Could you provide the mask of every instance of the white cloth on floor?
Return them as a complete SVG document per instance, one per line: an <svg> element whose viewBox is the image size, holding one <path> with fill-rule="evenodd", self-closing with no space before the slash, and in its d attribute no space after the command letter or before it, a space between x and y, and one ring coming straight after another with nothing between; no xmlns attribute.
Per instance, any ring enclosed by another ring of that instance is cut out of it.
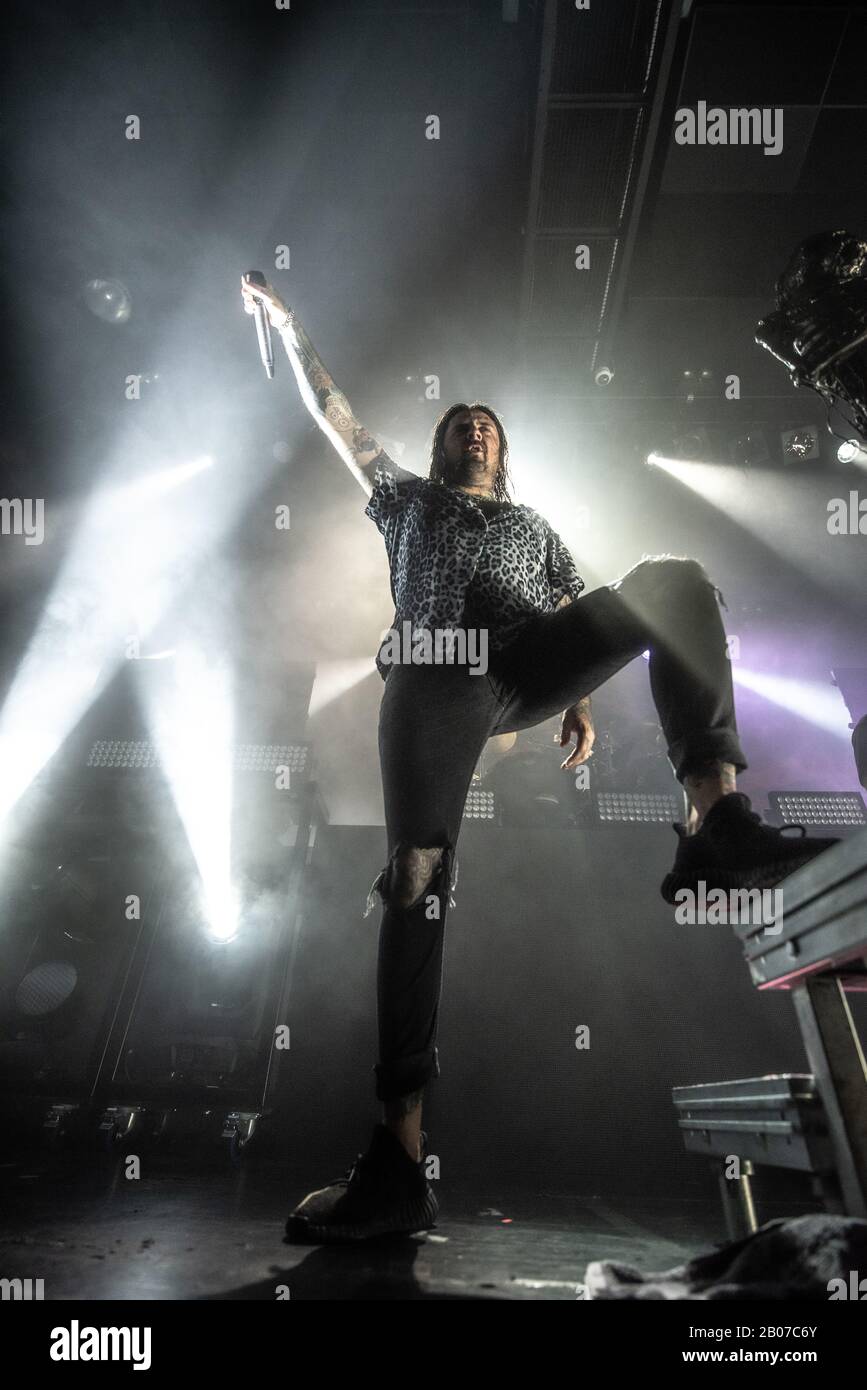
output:
<svg viewBox="0 0 867 1390"><path fill-rule="evenodd" d="M799 1299L829 1301L833 1295L851 1298L867 1296L867 1282L858 1294L858 1280L867 1274L867 1221L844 1216L819 1214L769 1221L748 1237L725 1245L662 1273L644 1273L629 1265L603 1260L588 1264L584 1278L587 1299L725 1300L730 1299ZM830 1280L843 1281L829 1289Z"/></svg>

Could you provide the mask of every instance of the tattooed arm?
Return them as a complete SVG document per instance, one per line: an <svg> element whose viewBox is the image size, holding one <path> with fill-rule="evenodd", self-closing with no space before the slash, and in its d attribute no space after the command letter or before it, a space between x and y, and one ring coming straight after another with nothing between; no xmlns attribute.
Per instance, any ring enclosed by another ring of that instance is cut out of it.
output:
<svg viewBox="0 0 867 1390"><path fill-rule="evenodd" d="M294 312L290 310L287 319L279 331L294 371L302 398L309 411L337 450L368 496L371 492L376 460L383 447L355 418L346 396L336 385Z"/></svg>
<svg viewBox="0 0 867 1390"><path fill-rule="evenodd" d="M294 312L285 305L269 284L263 287L251 285L242 280L242 297L246 308L251 312L254 299L264 304L272 324L280 334L290 360L302 398L310 413L330 440L367 495L371 495L376 461L382 450L381 445L355 418L346 397L336 385Z"/></svg>

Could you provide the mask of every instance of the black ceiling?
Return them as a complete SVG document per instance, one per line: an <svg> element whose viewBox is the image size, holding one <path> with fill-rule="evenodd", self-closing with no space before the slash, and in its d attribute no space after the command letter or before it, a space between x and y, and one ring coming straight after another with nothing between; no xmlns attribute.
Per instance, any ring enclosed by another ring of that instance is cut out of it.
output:
<svg viewBox="0 0 867 1390"><path fill-rule="evenodd" d="M678 4L671 13L676 32L668 69L662 51L668 7L653 0L615 0L578 14L566 0L548 0L538 22L548 24L549 66L542 57L536 157L537 189L531 183L524 316L528 389L584 401L598 392L591 368L600 364L600 342L617 375L608 392L611 410L643 398L647 412L660 415L683 398L678 381L686 368L738 374L743 385L739 411L745 416L822 415L819 403L794 394L781 367L753 344L755 320L772 306L775 281L797 241L821 228L845 226L867 236L867 92L862 71L867 19L862 5ZM674 142L675 112L697 104L782 108L784 143L779 155L766 155L760 147L684 146ZM592 270L576 274L571 251L577 242L590 245ZM714 402L708 400L703 413L714 416Z"/></svg>

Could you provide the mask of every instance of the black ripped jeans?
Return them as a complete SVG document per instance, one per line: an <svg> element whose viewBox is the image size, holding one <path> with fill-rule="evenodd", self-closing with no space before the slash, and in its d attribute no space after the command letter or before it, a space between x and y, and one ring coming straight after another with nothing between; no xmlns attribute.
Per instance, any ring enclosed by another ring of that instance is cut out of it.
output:
<svg viewBox="0 0 867 1390"><path fill-rule="evenodd" d="M651 690L677 778L716 758L741 770L747 766L737 734L730 667L716 590L696 561L663 557L642 562L614 585L599 588L556 612L535 618L503 652L490 653L487 674L473 674L468 665L394 665L387 675L380 708L379 739L389 859L402 847L445 848L435 876L410 908L397 908L388 902L388 864L370 888L368 912L378 891L383 902L378 968L379 1063L375 1066L377 1098L388 1102L417 1091L439 1070L435 1043L443 961L444 927L452 888L455 852L472 775L488 737L540 724L588 695L648 648Z"/></svg>

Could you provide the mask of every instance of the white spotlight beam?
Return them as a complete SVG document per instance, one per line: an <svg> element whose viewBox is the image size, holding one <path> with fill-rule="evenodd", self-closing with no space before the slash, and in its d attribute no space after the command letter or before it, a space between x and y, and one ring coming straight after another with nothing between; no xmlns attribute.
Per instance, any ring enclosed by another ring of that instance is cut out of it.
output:
<svg viewBox="0 0 867 1390"><path fill-rule="evenodd" d="M200 647L187 643L175 650L173 684L169 689L148 687L146 706L149 727L201 878L203 910L211 937L228 942L237 932L238 904L232 878L231 855L231 821L233 778L234 718L229 667L222 657L209 657Z"/></svg>
<svg viewBox="0 0 867 1390"><path fill-rule="evenodd" d="M199 459L164 469L129 484L100 490L90 503L0 713L0 825L91 704L105 688L128 653L125 644L137 613L140 637L144 637L176 594L182 578L190 575L202 555L233 521L235 504L224 484L215 501L186 486L209 466L210 461Z"/></svg>
<svg viewBox="0 0 867 1390"><path fill-rule="evenodd" d="M773 675L743 668L739 663L733 663L732 671L735 684L750 690L777 706L791 712L807 722L847 742L851 741L851 732L848 726L848 714L838 691L826 684Z"/></svg>
<svg viewBox="0 0 867 1390"><path fill-rule="evenodd" d="M744 468L695 460L680 460L653 453L648 456L648 464L661 469L725 515L785 561L800 567L818 584L838 595L841 590L854 599L860 596L862 588L860 573L841 561L841 542L828 531L828 520L833 497L846 498L849 489L840 473L832 469L806 476L789 471L758 467Z"/></svg>

